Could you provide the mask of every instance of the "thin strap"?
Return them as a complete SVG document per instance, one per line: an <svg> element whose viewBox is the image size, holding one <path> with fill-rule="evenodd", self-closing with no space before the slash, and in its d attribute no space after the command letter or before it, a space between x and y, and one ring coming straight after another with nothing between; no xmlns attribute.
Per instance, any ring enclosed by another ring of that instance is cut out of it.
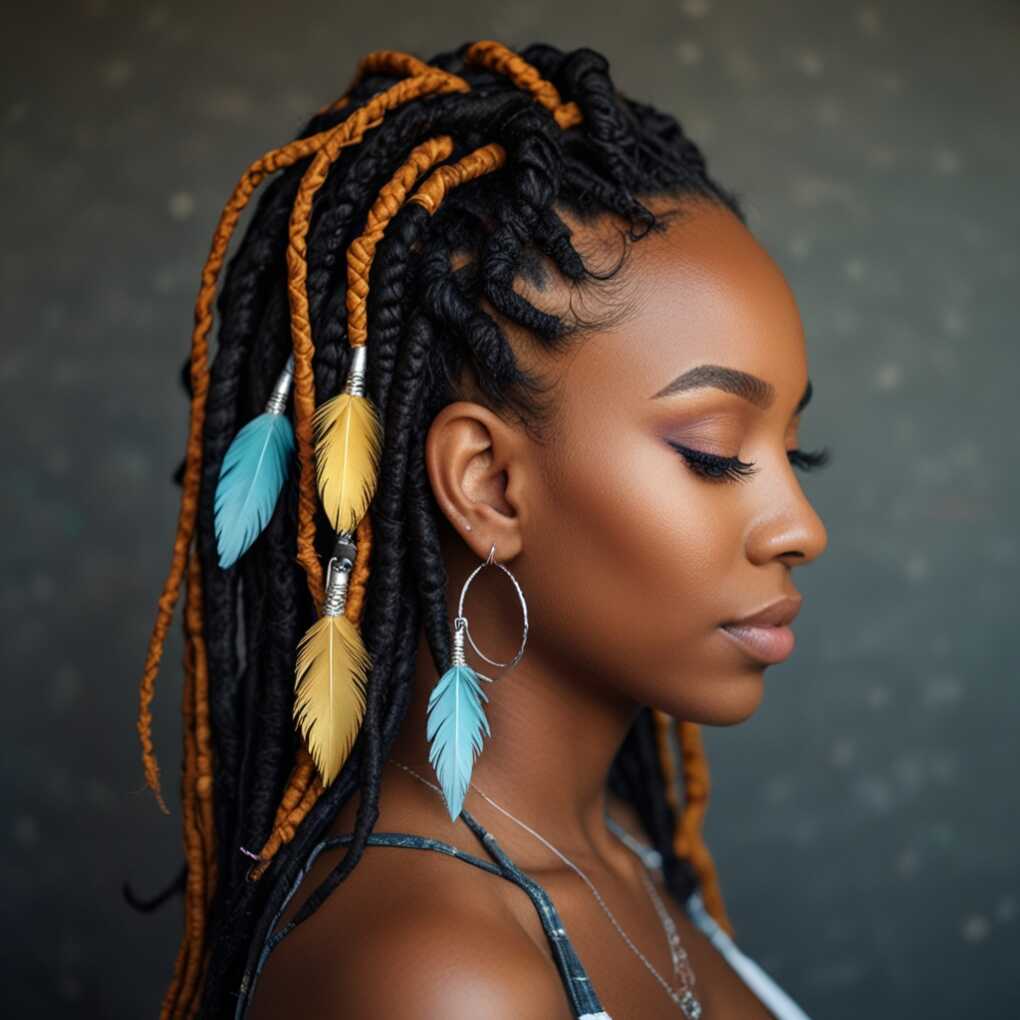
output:
<svg viewBox="0 0 1020 1020"><path fill-rule="evenodd" d="M687 910L692 919L748 986L758 997L777 1020L811 1020L794 1001L756 962L744 954L707 911L699 892L693 892L687 902Z"/></svg>
<svg viewBox="0 0 1020 1020"><path fill-rule="evenodd" d="M659 851L637 839L621 826L614 819L607 815L605 819L608 828L641 858L647 867L658 869L662 867L662 856Z"/></svg>
<svg viewBox="0 0 1020 1020"><path fill-rule="evenodd" d="M605 1012L586 971L576 953L553 902L544 888L514 865L492 835L463 807L460 815L504 871L503 876L523 888L535 905L565 986L572 1007L579 1020L612 1020Z"/></svg>
<svg viewBox="0 0 1020 1020"><path fill-rule="evenodd" d="M445 842L416 834L395 832L372 833L367 838L367 844L409 847L441 852L517 884L528 894L537 910L566 990L570 1004L578 1020L612 1020L603 1010L597 995L567 935L559 915L546 890L516 867L489 832L463 808L461 816L497 864L484 860ZM267 938L251 975L246 974L242 980L235 1012L235 1020L242 1020L258 979L271 952L296 926L292 920ZM319 854L325 850L349 843L355 834L350 833L323 839L314 846L272 921L268 931L273 932L277 923Z"/></svg>
<svg viewBox="0 0 1020 1020"><path fill-rule="evenodd" d="M266 939L253 972L243 978L235 1011L235 1020L240 1020L245 1014L257 981L271 952L296 926L293 919L276 932L276 925L317 858L321 852L350 842L354 834L350 833L323 839L313 846L304 865L298 873L274 917L268 929L271 934ZM403 846L435 850L463 860L495 875L502 876L501 869L487 861L461 850L450 844L419 835L399 832L381 832L370 834L367 838L367 845Z"/></svg>
<svg viewBox="0 0 1020 1020"><path fill-rule="evenodd" d="M706 910L700 892L696 889L690 893L685 905L685 910L697 927L705 934L742 980L757 996L777 1020L811 1020L808 1016L772 978L753 960L742 952L727 933ZM632 836L612 819L607 817L608 827L639 855L653 868L661 866L661 853Z"/></svg>

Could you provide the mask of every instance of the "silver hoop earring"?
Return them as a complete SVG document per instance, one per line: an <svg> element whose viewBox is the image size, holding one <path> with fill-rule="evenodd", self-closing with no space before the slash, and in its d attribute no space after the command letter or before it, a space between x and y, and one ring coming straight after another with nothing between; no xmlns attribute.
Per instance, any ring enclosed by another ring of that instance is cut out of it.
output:
<svg viewBox="0 0 1020 1020"><path fill-rule="evenodd" d="M502 668L511 669L519 662L523 654L527 639L528 625L527 604L519 584L510 570L505 565L494 562L495 544L493 542L488 557L467 578L462 589L458 605L458 614L454 621L454 640L453 663L464 665L463 643L465 635L478 656L492 665ZM521 603L523 616L523 630L521 644L516 654L509 663L499 663L487 657L475 644L471 635L467 618L463 612L464 601L467 589L471 582L485 566L495 566L507 574L513 584ZM493 679L475 671L477 676L492 683Z"/></svg>
<svg viewBox="0 0 1020 1020"><path fill-rule="evenodd" d="M494 561L495 547L494 542L488 556L468 577L463 585L453 626L453 648L450 667L443 673L430 695L427 710L426 738L430 745L429 759L435 770L452 822L457 820L469 785L475 760L482 749L483 734L492 736L482 703L489 699L479 683L479 678L493 684L493 679L476 671L466 663L464 652L465 635L479 657L494 666L510 669L521 660L527 640L528 622L526 601L518 581L507 567ZM510 577L522 605L523 617L523 634L520 648L509 663L500 663L488 658L474 643L464 611L464 598L471 582L485 566L497 566Z"/></svg>

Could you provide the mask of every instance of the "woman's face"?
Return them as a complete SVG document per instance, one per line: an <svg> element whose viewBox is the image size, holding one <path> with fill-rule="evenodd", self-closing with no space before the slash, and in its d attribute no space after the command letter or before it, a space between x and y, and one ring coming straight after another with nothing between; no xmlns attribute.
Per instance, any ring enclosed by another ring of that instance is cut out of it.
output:
<svg viewBox="0 0 1020 1020"><path fill-rule="evenodd" d="M809 382L803 331L794 297L778 267L737 217L713 204L688 205L664 234L650 234L631 247L626 276L633 312L622 324L580 340L567 354L542 364L557 384L552 442L530 445L533 474L514 488L522 552L512 566L528 601L532 625L527 654L543 656L554 673L695 722L726 726L746 719L761 701L766 663L753 657L719 627L754 612L785 595L798 596L790 568L816 559L827 546L826 528L804 493L787 452L798 448L798 406ZM673 445L754 464L753 474L737 478L700 476ZM742 395L706 384L669 391L672 380L703 365L723 366ZM659 211L673 203L661 200L650 203Z"/></svg>

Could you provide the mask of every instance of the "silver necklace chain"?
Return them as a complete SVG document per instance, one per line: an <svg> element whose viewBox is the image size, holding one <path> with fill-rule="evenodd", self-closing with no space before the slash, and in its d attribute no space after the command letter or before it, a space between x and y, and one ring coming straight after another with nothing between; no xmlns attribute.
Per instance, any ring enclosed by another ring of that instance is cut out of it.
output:
<svg viewBox="0 0 1020 1020"><path fill-rule="evenodd" d="M702 1007L693 990L695 980L686 951L682 947L675 925L651 880L646 873L648 866L644 858L634 847L627 844L637 855L642 865L640 875L654 905L666 935L673 966L674 977L680 980L681 990L677 991L663 978L625 932L591 881L583 871L543 837L494 801L471 782L469 786L499 811L537 838L575 872L586 884L626 944L652 974L688 1020L698 1020L702 1012ZM392 763L403 769L443 797L442 790L409 767L391 758Z"/></svg>

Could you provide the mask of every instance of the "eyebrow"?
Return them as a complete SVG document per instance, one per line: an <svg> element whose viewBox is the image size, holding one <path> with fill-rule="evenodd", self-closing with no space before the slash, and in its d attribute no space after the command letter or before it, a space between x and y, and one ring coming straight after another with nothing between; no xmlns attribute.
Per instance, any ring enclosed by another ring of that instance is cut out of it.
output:
<svg viewBox="0 0 1020 1020"><path fill-rule="evenodd" d="M701 364L682 373L653 395L650 399L657 399L700 388L712 387L737 395L762 410L770 409L775 399L775 387L759 377L730 367L712 364ZM810 402L814 390L810 378L793 414L798 415Z"/></svg>

